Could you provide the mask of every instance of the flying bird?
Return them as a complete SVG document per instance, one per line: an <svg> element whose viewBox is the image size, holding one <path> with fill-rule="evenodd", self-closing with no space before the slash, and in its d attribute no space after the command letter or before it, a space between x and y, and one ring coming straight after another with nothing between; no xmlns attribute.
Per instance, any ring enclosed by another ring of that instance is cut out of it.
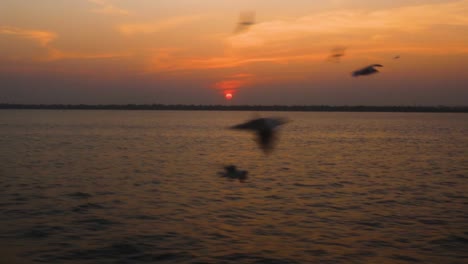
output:
<svg viewBox="0 0 468 264"><path fill-rule="evenodd" d="M257 141L260 147L265 153L269 153L273 148L277 137L276 128L288 122L286 119L280 118L257 118L244 123L240 124L230 127L231 129L248 130L255 132L257 136Z"/></svg>
<svg viewBox="0 0 468 264"><path fill-rule="evenodd" d="M345 54L346 47L336 47L331 50L331 53L329 57L328 56L328 61L334 62L338 63L340 60Z"/></svg>
<svg viewBox="0 0 468 264"><path fill-rule="evenodd" d="M255 24L255 12L245 12L240 14L239 21L234 31L234 33L239 33L245 31L247 31L251 26Z"/></svg>
<svg viewBox="0 0 468 264"><path fill-rule="evenodd" d="M401 56L398 55L394 56L393 60L394 59L399 59L400 57Z"/></svg>
<svg viewBox="0 0 468 264"><path fill-rule="evenodd" d="M220 173L222 177L225 177L231 179L239 179L239 181L243 182L247 177L248 171L242 170L238 170L235 165L224 166L225 171L224 173Z"/></svg>
<svg viewBox="0 0 468 264"><path fill-rule="evenodd" d="M374 64L367 66L361 69L354 71L352 74L353 77L357 77L361 75L369 75L380 72L374 67L383 67L383 65L379 64Z"/></svg>

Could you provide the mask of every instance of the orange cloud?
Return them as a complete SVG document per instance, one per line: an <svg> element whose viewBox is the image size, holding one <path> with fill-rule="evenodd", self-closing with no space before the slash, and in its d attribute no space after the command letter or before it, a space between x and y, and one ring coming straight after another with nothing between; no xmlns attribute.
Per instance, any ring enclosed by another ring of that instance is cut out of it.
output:
<svg viewBox="0 0 468 264"><path fill-rule="evenodd" d="M237 73L239 74L234 74L230 76L229 76L224 80L214 83L212 87L215 89L222 90L225 94L228 93L233 94L237 90L240 88L252 83L254 78L254 74L242 73Z"/></svg>
<svg viewBox="0 0 468 264"><path fill-rule="evenodd" d="M363 10L343 10L319 13L290 20L279 20L260 22L252 26L247 32L229 36L224 39L226 44L224 55L216 56L186 56L169 52L153 55L147 70L151 72L159 72L193 70L202 70L234 68L255 64L282 64L321 61L328 56L328 51L332 45L345 45L350 48L346 55L350 57L363 54L389 52L407 52L423 54L447 54L466 53L467 36L461 36L455 31L443 32L448 36L445 42L441 43L439 38L434 36L434 28L444 25L464 27L468 27L468 0L453 1L455 2L429 4L401 7L391 9L367 11ZM175 19L153 25L155 27L136 27L127 32L152 32L178 25L185 19ZM408 32L412 34L413 38L408 38ZM438 28L439 33L444 29Z"/></svg>
<svg viewBox="0 0 468 264"><path fill-rule="evenodd" d="M0 34L16 36L22 38L34 41L41 47L43 48L43 53L38 55L33 59L41 61L53 61L65 59L88 59L111 58L129 56L129 53L93 53L91 54L87 53L64 51L52 46L51 42L59 36L55 33L50 31L37 30L25 29L13 27L5 26L0 26Z"/></svg>
<svg viewBox="0 0 468 264"><path fill-rule="evenodd" d="M94 9L90 10L95 13L98 13L110 15L128 15L131 13L130 12L124 9L116 7L116 6L105 0L87 0L90 2L95 4L99 6L99 8Z"/></svg>
<svg viewBox="0 0 468 264"><path fill-rule="evenodd" d="M246 81L242 80L225 80L223 81L217 82L214 84L214 88L218 89L227 90L235 90L242 86L246 84Z"/></svg>
<svg viewBox="0 0 468 264"><path fill-rule="evenodd" d="M238 48L263 47L269 46L273 43L291 42L305 37L315 36L318 40L323 39L330 40L329 35L331 34L347 36L359 36L367 33L369 37L384 36L379 32L385 32L388 34L399 32L420 32L429 29L434 26L444 25L453 26L468 26L468 0L453 1L455 2L429 4L403 7L384 10L369 11L363 10L343 10L327 12L306 16L291 20L277 20L258 23L250 28L246 33L230 36L227 41L231 47ZM370 40L362 37L353 40L358 43L364 43ZM329 36L325 38L318 38L321 34Z"/></svg>
<svg viewBox="0 0 468 264"><path fill-rule="evenodd" d="M203 70L238 68L242 67L246 65L257 64L271 65L274 64L278 65L291 64L305 62L320 62L329 55L327 50L303 54L295 54L293 50L289 54L281 55L267 55L252 57L244 55L238 55L214 57L188 57L183 55L181 50L168 48L159 50L154 54L150 56L151 58L145 72L175 72L180 71ZM464 53L468 53L468 47L465 45L447 45L443 47L422 47L418 45L411 45L399 46L401 45L374 47L365 46L352 48L347 56L360 56L375 53L389 52L419 54L436 54L440 55L445 54ZM253 76L246 74L239 74L226 77L230 79L248 78Z"/></svg>
<svg viewBox="0 0 468 264"><path fill-rule="evenodd" d="M78 59L82 60L91 59L104 59L113 58L124 57L128 57L131 55L128 53L86 53L76 52L64 51L54 48L49 48L49 51L47 56L43 59L41 60L46 61L54 61L68 59Z"/></svg>
<svg viewBox="0 0 468 264"><path fill-rule="evenodd" d="M145 34L150 34L172 29L185 24L201 19L203 17L200 15L194 15L192 16L186 16L174 17L164 20L153 22L144 23L124 24L118 27L119 32L124 35Z"/></svg>
<svg viewBox="0 0 468 264"><path fill-rule="evenodd" d="M23 38L30 39L36 42L40 45L44 47L45 47L57 37L57 36L54 32L39 30L35 30L23 29L14 27L6 26L0 26L0 34L3 34L17 36Z"/></svg>
<svg viewBox="0 0 468 264"><path fill-rule="evenodd" d="M250 78L254 76L253 74L245 73L240 73L236 74L229 76L231 78Z"/></svg>
<svg viewBox="0 0 468 264"><path fill-rule="evenodd" d="M186 70L202 70L217 69L234 68L249 64L262 63L268 63L283 64L296 61L318 61L323 60L325 53L321 54L289 55L277 56L273 55L269 56L245 57L240 55L236 56L212 57L186 57L175 53L175 49L161 49L153 55L146 71L153 72L183 71Z"/></svg>

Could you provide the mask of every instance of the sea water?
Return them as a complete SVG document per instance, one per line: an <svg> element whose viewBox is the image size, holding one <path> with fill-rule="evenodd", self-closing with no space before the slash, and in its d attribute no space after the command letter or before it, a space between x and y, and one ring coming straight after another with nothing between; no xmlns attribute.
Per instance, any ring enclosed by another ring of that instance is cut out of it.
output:
<svg viewBox="0 0 468 264"><path fill-rule="evenodd" d="M413 263L466 263L468 257L468 114L412 113L242 112L185 111L0 110L0 263ZM258 116L287 118L291 121L280 128L276 147L272 153L266 154L259 148L252 133L227 128ZM220 177L223 167L231 164L249 172L245 182Z"/></svg>

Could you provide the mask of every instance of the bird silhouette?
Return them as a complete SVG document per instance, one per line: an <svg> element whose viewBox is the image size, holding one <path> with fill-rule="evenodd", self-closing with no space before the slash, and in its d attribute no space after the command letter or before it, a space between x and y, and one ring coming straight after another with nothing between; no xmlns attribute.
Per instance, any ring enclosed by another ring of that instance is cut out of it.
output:
<svg viewBox="0 0 468 264"><path fill-rule="evenodd" d="M238 170L236 166L234 165L224 166L225 171L224 173L220 173L221 176L224 177L231 179L237 179L242 182L247 179L247 177L248 171L244 170Z"/></svg>
<svg viewBox="0 0 468 264"><path fill-rule="evenodd" d="M341 58L345 55L345 52L346 48L344 47L336 47L331 50L331 54L329 56L327 60L331 62L334 62L339 63Z"/></svg>
<svg viewBox="0 0 468 264"><path fill-rule="evenodd" d="M363 75L369 75L380 72L374 67L383 67L383 65L379 64L374 64L367 66L361 69L354 71L352 74L353 77L357 77Z"/></svg>
<svg viewBox="0 0 468 264"><path fill-rule="evenodd" d="M240 124L230 127L232 129L245 130L249 130L255 132L257 136L257 141L260 147L265 153L269 153L274 147L277 137L276 128L288 122L285 118L257 118L244 123Z"/></svg>
<svg viewBox="0 0 468 264"><path fill-rule="evenodd" d="M239 17L239 21L234 31L235 34L243 32L248 30L251 26L255 24L255 12L242 12Z"/></svg>

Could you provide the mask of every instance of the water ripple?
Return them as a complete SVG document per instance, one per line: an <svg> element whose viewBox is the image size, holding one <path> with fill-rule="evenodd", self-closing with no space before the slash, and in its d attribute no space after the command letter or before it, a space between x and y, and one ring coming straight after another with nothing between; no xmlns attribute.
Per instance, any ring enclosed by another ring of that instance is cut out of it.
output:
<svg viewBox="0 0 468 264"><path fill-rule="evenodd" d="M468 120L467 115L371 113L281 113L293 120L282 132L277 148L268 157L262 154L248 134L232 133L224 128L246 118L244 112L98 111L19 111L11 115L0 115L1 168L0 199L0 255L10 263L207 263L466 263L468 240L466 179L468 174L465 152L468 147ZM232 164L249 171L249 180L243 183L222 179L215 174L225 164Z"/></svg>

